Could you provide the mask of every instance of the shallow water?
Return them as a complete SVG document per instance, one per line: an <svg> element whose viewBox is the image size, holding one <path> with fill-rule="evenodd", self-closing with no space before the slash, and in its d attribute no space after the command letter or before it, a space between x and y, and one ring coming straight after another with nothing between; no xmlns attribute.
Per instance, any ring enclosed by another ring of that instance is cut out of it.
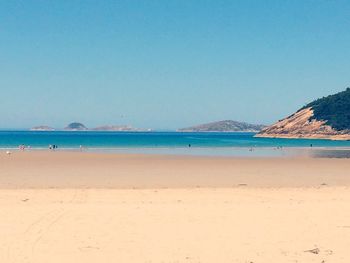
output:
<svg viewBox="0 0 350 263"><path fill-rule="evenodd" d="M264 147L254 148L244 147L206 148L202 147L196 148L190 147L192 148L107 148L103 149L101 148L89 148L83 149L83 151L92 152L115 153L147 154L172 155L204 156L240 157L301 157L324 158L350 158L350 148L304 148L292 147L276 148Z"/></svg>
<svg viewBox="0 0 350 263"><path fill-rule="evenodd" d="M48 149L48 145L57 144L60 150L80 150L80 146L85 151L120 153L172 154L183 155L216 156L267 157L299 156L322 157L350 158L350 141L338 141L307 139L286 139L264 138L255 138L253 133L190 133L168 132L70 132L63 131L47 132L20 131L0 131L0 149L17 149L19 145L24 144L34 150L39 149Z"/></svg>
<svg viewBox="0 0 350 263"><path fill-rule="evenodd" d="M287 139L265 138L255 138L253 133L191 133L169 132L73 132L67 132L63 131L47 132L17 131L0 131L0 148L16 148L21 144L29 145L35 148L46 148L51 144L55 144L62 148L79 148L80 145L91 148L156 148L187 147L190 145L193 147L205 147L209 148L216 147L253 147L257 148L262 147L310 147L311 143L314 147L350 147L350 141L336 141L312 139Z"/></svg>

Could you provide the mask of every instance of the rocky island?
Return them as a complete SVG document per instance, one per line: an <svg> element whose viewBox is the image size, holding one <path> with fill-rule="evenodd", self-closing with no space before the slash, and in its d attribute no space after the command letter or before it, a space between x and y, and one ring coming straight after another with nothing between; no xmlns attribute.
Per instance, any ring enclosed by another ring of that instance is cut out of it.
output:
<svg viewBox="0 0 350 263"><path fill-rule="evenodd" d="M308 104L293 114L264 129L255 136L257 137L280 138L301 138L320 139L343 140L350 140L350 88L347 88L345 91L316 100Z"/></svg>
<svg viewBox="0 0 350 263"><path fill-rule="evenodd" d="M190 127L186 128L179 129L178 131L183 132L258 132L267 126L261 125L251 124L243 122L241 122L230 120L222 120L224 121L213 122Z"/></svg>
<svg viewBox="0 0 350 263"><path fill-rule="evenodd" d="M32 131L54 131L55 129L51 127L43 125L41 126L37 126L30 129Z"/></svg>
<svg viewBox="0 0 350 263"><path fill-rule="evenodd" d="M124 132L131 131L133 132L138 131L142 132L147 131L151 131L151 129L143 129L135 128L129 125L104 125L106 126L102 126L91 129L93 131L121 131L119 132L126 131Z"/></svg>
<svg viewBox="0 0 350 263"><path fill-rule="evenodd" d="M65 126L64 130L71 131L85 131L89 129L84 125L82 123L76 122L72 122L74 123L70 123L66 128Z"/></svg>
<svg viewBox="0 0 350 263"><path fill-rule="evenodd" d="M77 122L72 122L74 123L70 123L67 127L64 128L65 131L105 131L124 132L142 132L151 131L151 129L145 129L135 128L129 125L107 125L101 126L94 128L89 128L84 125L84 124Z"/></svg>

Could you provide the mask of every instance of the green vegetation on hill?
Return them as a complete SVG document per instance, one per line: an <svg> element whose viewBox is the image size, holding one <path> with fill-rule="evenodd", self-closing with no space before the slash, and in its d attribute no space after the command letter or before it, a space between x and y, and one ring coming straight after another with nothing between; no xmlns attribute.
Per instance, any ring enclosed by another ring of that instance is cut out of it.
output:
<svg viewBox="0 0 350 263"><path fill-rule="evenodd" d="M76 122L72 122L74 123L71 123L64 129L69 130L87 130L87 129L83 124Z"/></svg>
<svg viewBox="0 0 350 263"><path fill-rule="evenodd" d="M318 99L306 105L304 108L312 107L314 114L313 119L326 121L326 123L332 127L337 130L350 130L350 88L347 88L345 91L332 95Z"/></svg>

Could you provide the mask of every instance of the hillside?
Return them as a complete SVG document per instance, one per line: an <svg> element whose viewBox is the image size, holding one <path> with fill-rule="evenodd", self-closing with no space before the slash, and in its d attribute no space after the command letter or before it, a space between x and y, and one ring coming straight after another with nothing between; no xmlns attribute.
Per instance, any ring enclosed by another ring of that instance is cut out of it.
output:
<svg viewBox="0 0 350 263"><path fill-rule="evenodd" d="M308 138L321 139L344 140L350 140L350 88L347 88L345 91L332 95L318 99L308 104L293 114L262 130L256 137L294 138Z"/></svg>
<svg viewBox="0 0 350 263"><path fill-rule="evenodd" d="M261 130L261 129L265 127L264 125L260 125L250 124L244 122L240 122L229 120L225 120L223 121L213 122L185 128L180 129L177 131L186 132L257 132Z"/></svg>
<svg viewBox="0 0 350 263"><path fill-rule="evenodd" d="M346 130L350 130L350 88L347 88L345 91L316 100L308 104L303 108L312 108L314 114L312 118L318 120L326 121L326 124L338 131Z"/></svg>

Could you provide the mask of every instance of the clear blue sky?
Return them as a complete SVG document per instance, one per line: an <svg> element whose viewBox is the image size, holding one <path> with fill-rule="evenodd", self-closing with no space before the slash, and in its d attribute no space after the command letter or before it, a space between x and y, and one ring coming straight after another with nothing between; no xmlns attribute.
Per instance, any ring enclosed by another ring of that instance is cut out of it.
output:
<svg viewBox="0 0 350 263"><path fill-rule="evenodd" d="M22 128L42 124L61 128L71 121L81 121L89 127L105 124L130 124L137 127L165 129L172 129L205 122L226 119L269 124L291 113L315 98L340 91L350 85L350 1L321 0L309 1L305 0L275 1L166 0L123 1L89 0L30 1L5 0L0 2L0 128Z"/></svg>

